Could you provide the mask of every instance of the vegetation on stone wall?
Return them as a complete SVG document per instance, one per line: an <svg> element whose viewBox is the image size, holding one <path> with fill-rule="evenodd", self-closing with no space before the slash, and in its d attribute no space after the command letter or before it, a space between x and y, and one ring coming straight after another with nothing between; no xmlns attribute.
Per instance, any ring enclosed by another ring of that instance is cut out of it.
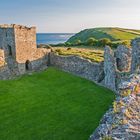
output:
<svg viewBox="0 0 140 140"><path fill-rule="evenodd" d="M72 48L68 47L70 48L61 47L57 48L58 47L52 49L60 55L77 55L90 60L93 62L102 62L104 60L103 55L104 55L104 51L102 50L88 49L76 48Z"/></svg>

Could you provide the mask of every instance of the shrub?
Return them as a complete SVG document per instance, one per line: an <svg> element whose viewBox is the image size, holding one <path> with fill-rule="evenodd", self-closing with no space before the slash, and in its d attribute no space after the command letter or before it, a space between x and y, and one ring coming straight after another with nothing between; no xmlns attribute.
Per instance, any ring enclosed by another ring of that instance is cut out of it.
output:
<svg viewBox="0 0 140 140"><path fill-rule="evenodd" d="M74 45L81 45L82 44L81 40L76 40L74 43Z"/></svg>
<svg viewBox="0 0 140 140"><path fill-rule="evenodd" d="M128 41L124 41L120 43L123 45L128 46L130 45L130 42Z"/></svg>
<svg viewBox="0 0 140 140"><path fill-rule="evenodd" d="M132 91L129 89L124 91L120 94L124 97L126 97L130 95Z"/></svg>
<svg viewBox="0 0 140 140"><path fill-rule="evenodd" d="M104 140L113 140L111 136L105 136L101 139Z"/></svg>
<svg viewBox="0 0 140 140"><path fill-rule="evenodd" d="M86 45L92 46L95 46L97 42L97 40L95 38L91 37L88 39L87 38Z"/></svg>
<svg viewBox="0 0 140 140"><path fill-rule="evenodd" d="M113 103L113 112L116 113L118 112L117 104L115 100Z"/></svg>
<svg viewBox="0 0 140 140"><path fill-rule="evenodd" d="M70 46L73 45L69 42L66 42L65 45L66 46Z"/></svg>
<svg viewBox="0 0 140 140"><path fill-rule="evenodd" d="M107 38L102 38L104 39L100 39L98 42L98 46L100 46L104 47L106 45L111 45L111 40Z"/></svg>

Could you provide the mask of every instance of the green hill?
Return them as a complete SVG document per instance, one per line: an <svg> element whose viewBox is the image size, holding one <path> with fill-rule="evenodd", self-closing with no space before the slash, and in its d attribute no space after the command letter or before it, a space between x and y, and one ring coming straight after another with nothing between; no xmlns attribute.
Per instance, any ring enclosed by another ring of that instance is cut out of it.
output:
<svg viewBox="0 0 140 140"><path fill-rule="evenodd" d="M98 28L86 29L76 34L70 38L67 42L73 43L77 41L78 40L82 40L80 41L84 42L91 37L92 37L98 40L103 38L107 38L111 40L112 41L119 41L128 40L128 41L137 37L140 37L140 30L129 29L108 27L107 28L105 27L101 28Z"/></svg>

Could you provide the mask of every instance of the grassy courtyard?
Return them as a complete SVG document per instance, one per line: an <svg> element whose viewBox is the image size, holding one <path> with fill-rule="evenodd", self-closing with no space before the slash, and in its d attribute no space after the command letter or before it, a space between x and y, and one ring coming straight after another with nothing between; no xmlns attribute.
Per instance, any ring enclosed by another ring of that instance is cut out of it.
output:
<svg viewBox="0 0 140 140"><path fill-rule="evenodd" d="M92 132L98 125L100 119L105 112L112 103L114 98L114 94L109 90L98 86L92 82L89 81L58 70L50 67L47 71L42 72L23 76L14 80L6 81L0 81L0 140L87 140Z"/></svg>

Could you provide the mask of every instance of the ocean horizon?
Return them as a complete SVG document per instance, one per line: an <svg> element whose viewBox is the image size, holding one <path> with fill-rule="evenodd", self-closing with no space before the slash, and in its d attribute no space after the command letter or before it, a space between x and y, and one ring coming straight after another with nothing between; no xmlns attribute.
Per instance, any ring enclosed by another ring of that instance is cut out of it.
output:
<svg viewBox="0 0 140 140"><path fill-rule="evenodd" d="M74 33L38 33L36 34L37 40L37 44L57 44L66 42L70 37L74 35Z"/></svg>

